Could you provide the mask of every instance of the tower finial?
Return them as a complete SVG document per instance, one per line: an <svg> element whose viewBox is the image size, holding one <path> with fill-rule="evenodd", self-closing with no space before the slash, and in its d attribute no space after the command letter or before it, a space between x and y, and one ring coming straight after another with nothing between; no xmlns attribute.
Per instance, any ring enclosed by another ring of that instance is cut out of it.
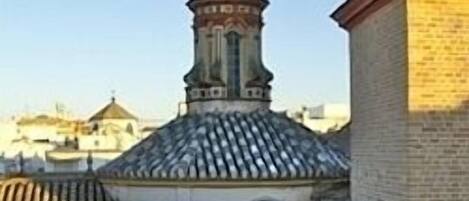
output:
<svg viewBox="0 0 469 201"><path fill-rule="evenodd" d="M116 90L111 90L111 99L112 103L115 103L116 99Z"/></svg>

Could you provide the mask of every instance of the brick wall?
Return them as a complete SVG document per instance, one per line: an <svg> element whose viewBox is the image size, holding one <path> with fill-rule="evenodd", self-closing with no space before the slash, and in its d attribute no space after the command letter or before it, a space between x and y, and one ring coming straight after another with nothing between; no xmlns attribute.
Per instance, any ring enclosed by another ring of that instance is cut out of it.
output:
<svg viewBox="0 0 469 201"><path fill-rule="evenodd" d="M408 69L409 88L408 109L409 113L408 134L408 161L410 173L408 177L409 193L409 200L469 200L469 44L469 0L411 0L407 2L409 64Z"/></svg>
<svg viewBox="0 0 469 201"><path fill-rule="evenodd" d="M469 200L469 0L394 0L371 15L350 30L351 38L352 74L352 158L353 162L352 179L352 196L354 201L379 200L423 200L460 201Z"/></svg>
<svg viewBox="0 0 469 201"><path fill-rule="evenodd" d="M377 200L403 200L406 186L404 181L406 173L405 162L405 126L407 98L406 90L407 82L407 67L405 4L404 0L395 0L378 11L361 23L354 27L350 34L351 39L352 77L352 135L351 139L353 167L352 172L352 196L354 201Z"/></svg>

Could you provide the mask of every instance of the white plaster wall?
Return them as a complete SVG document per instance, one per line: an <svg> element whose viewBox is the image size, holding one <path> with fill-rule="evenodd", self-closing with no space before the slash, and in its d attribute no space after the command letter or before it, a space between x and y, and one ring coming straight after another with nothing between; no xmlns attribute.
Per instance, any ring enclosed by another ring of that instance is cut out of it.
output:
<svg viewBox="0 0 469 201"><path fill-rule="evenodd" d="M49 152L48 156L56 160L51 160L47 161L46 166L46 172L73 172L86 171L88 168L88 164L87 160L88 156L88 151L78 151L74 152ZM92 151L93 163L93 169L95 170L99 168L113 160L119 156L122 152L107 152ZM75 159L76 160L67 161L71 159ZM63 161L59 160L62 159Z"/></svg>
<svg viewBox="0 0 469 201"><path fill-rule="evenodd" d="M18 154L22 153L24 158L30 158L38 156L39 158L44 159L45 159L45 153L54 149L55 149L55 145L51 144L46 144L36 143L28 141L21 141L17 142L11 142L6 146L4 148L4 156L7 158L13 158L18 156Z"/></svg>
<svg viewBox="0 0 469 201"><path fill-rule="evenodd" d="M91 136L81 136L79 139L79 149L82 150L115 150L118 144L116 136L105 136L103 135L99 136L93 135Z"/></svg>
<svg viewBox="0 0 469 201"><path fill-rule="evenodd" d="M147 187L115 187L107 186L108 191L112 194L114 198L123 201L271 201L310 201L311 195L313 191L313 187L300 187L256 188L177 188Z"/></svg>
<svg viewBox="0 0 469 201"><path fill-rule="evenodd" d="M136 137L125 132L118 133L120 134L101 135L81 136L79 139L79 149L82 150L126 150L130 148L140 140Z"/></svg>
<svg viewBox="0 0 469 201"><path fill-rule="evenodd" d="M0 122L0 134L1 132L0 139L0 145L6 141L10 141L17 137L17 126L15 122L11 121L12 122Z"/></svg>
<svg viewBox="0 0 469 201"><path fill-rule="evenodd" d="M326 133L330 130L335 131L340 129L347 124L350 120L347 118L327 118L325 119L304 119L302 123L307 127L312 130L321 133Z"/></svg>
<svg viewBox="0 0 469 201"><path fill-rule="evenodd" d="M350 116L350 108L348 105L342 104L324 104L326 105L322 105L315 107L310 108L309 115L312 118L349 118Z"/></svg>
<svg viewBox="0 0 469 201"><path fill-rule="evenodd" d="M17 133L17 127L15 122L4 122L6 123L0 122L0 157L4 152L8 150L8 146L10 145L13 140L19 136Z"/></svg>
<svg viewBox="0 0 469 201"><path fill-rule="evenodd" d="M106 126L111 125L116 126L119 130L124 131L126 131L128 125L131 124L133 128L135 137L136 136L139 136L139 132L138 121L133 119L103 119L105 120L94 121L90 122L90 125L93 129L94 125L98 125L99 127L99 131L97 132L101 135L103 130Z"/></svg>
<svg viewBox="0 0 469 201"><path fill-rule="evenodd" d="M49 140L53 141L58 138L57 137L57 128L56 126L44 125L31 125L26 126L19 126L18 129L20 133L18 133L22 136L25 136L30 139L33 140Z"/></svg>
<svg viewBox="0 0 469 201"><path fill-rule="evenodd" d="M135 134L138 132L138 124L136 120L130 119L106 119L101 121L101 125L113 124L118 126L122 129L125 130L127 128L128 124L131 124L134 130Z"/></svg>

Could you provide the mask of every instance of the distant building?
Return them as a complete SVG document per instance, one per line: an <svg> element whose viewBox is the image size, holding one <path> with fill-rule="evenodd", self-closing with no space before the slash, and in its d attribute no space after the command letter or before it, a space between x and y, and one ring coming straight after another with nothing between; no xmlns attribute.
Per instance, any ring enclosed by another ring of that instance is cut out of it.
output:
<svg viewBox="0 0 469 201"><path fill-rule="evenodd" d="M298 122L301 123L312 130L320 133L324 133L336 131L340 129L350 121L350 109L347 105L343 104L327 104L314 107L303 107L300 111L294 112L289 115Z"/></svg>
<svg viewBox="0 0 469 201"><path fill-rule="evenodd" d="M138 123L138 118L132 114L123 107L117 103L113 96L110 103L100 110L89 119L88 124L90 132L77 138L67 146L62 146L46 152L46 158L48 162L48 169L53 169L54 172L67 172L71 170L86 170L87 166L86 161L89 153L92 154L94 163L92 168L96 169L118 156L124 151L128 149L141 140L141 134Z"/></svg>
<svg viewBox="0 0 469 201"><path fill-rule="evenodd" d="M116 157L142 139L143 135L139 125L138 118L129 112L123 107L117 103L114 97L111 102L91 117L88 121L63 119L63 115L52 116L48 115L41 115L30 117L23 117L16 121L5 121L0 124L0 153L3 157L0 163L1 172L6 172L17 171L19 166L19 154L23 157L24 164L26 172L72 172L83 171L87 169L86 159L91 152L94 161L93 168L96 169ZM147 128L147 133L156 130Z"/></svg>
<svg viewBox="0 0 469 201"><path fill-rule="evenodd" d="M51 150L46 152L46 161L47 159L46 169L49 172L81 172L86 171L88 167L87 160L89 154L91 154L93 161L92 169L97 169L110 161L115 158L122 154L122 150L79 150L59 148L60 149Z"/></svg>
<svg viewBox="0 0 469 201"><path fill-rule="evenodd" d="M33 117L24 117L20 119L17 123L17 127L18 135L29 139L35 141L46 141L60 143L64 143L66 140L73 139L82 135L89 133L89 129L84 121L70 120L65 119L46 115L41 115Z"/></svg>
<svg viewBox="0 0 469 201"><path fill-rule="evenodd" d="M0 173L14 172L19 170L19 156L21 155L24 160L25 171L34 172L45 171L45 152L54 149L55 145L48 140L56 137L48 132L42 132L42 131L49 129L49 125L43 130L39 129L35 130L40 132L34 132L34 134L28 135L28 133L22 133L20 128L24 128L14 121L7 122L0 123ZM37 134L41 133L45 135Z"/></svg>
<svg viewBox="0 0 469 201"><path fill-rule="evenodd" d="M122 131L132 135L138 134L138 118L129 112L116 102L116 98L112 97L111 102L98 112L89 119L89 124L91 125L93 134L104 135L108 134Z"/></svg>

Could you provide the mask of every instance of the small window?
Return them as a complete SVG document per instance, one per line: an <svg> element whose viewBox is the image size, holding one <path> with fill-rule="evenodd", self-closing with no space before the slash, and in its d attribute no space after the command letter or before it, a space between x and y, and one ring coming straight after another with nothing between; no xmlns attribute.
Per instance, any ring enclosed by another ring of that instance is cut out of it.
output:
<svg viewBox="0 0 469 201"><path fill-rule="evenodd" d="M206 95L205 91L201 91L200 94L200 95L203 99Z"/></svg>
<svg viewBox="0 0 469 201"><path fill-rule="evenodd" d="M252 90L249 90L248 93L248 97L252 97L253 95L253 94Z"/></svg>
<svg viewBox="0 0 469 201"><path fill-rule="evenodd" d="M130 122L127 126L126 130L128 133L133 135L134 134L134 130L132 125Z"/></svg>

